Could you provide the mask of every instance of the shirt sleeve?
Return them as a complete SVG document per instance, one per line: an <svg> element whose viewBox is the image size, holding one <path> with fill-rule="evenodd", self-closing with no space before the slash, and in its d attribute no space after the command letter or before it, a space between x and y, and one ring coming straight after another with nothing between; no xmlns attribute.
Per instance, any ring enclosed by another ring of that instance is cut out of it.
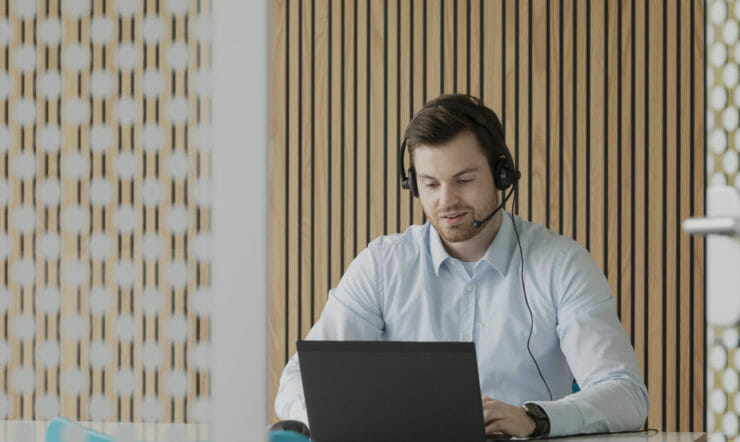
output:
<svg viewBox="0 0 740 442"><path fill-rule="evenodd" d="M557 330L561 348L582 391L554 401L536 402L547 412L551 425L550 436L586 433L639 430L647 418L649 399L636 356L623 327L616 315L613 298L607 280L582 246L575 244L565 252L554 293L558 321Z"/></svg>
<svg viewBox="0 0 740 442"><path fill-rule="evenodd" d="M336 289L330 290L327 303L319 319L314 325L306 337L307 340L379 340L384 328L381 305L382 286L379 282L381 276L375 253L369 246L355 258L346 271ZM288 362L281 375L279 388L275 401L275 411L280 419L292 419L301 421L308 425L308 419L302 385L298 355L294 354Z"/></svg>

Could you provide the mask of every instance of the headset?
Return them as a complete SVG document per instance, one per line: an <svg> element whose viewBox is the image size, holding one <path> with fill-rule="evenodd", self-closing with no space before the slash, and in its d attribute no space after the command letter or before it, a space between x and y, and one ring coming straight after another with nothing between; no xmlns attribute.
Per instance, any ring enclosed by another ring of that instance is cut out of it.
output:
<svg viewBox="0 0 740 442"><path fill-rule="evenodd" d="M462 116L477 126L486 130L490 137L493 144L492 148L499 150L494 160L489 160L489 165L492 172L496 189L505 193L507 189L512 188L504 196L500 205L481 221L474 220L473 224L476 229L483 227L498 211L502 209L512 193L516 193L515 201L518 197L518 182L521 177L520 171L516 169L510 151L504 142L502 125L494 112L491 122L486 121L482 113L476 111L476 107L480 108L484 106L480 100L469 95L463 95L470 103L470 107L454 102L445 102L444 97L427 104L413 116L407 128L411 126L419 116L430 109L439 108L446 108ZM509 213L516 236L521 260L521 280L525 302L530 318L530 328L527 340L527 350L537 369L539 375L547 390L550 400L553 400L552 392L531 349L530 345L534 326L533 312L529 303L524 278L524 258L519 234L513 214ZM405 169L404 158L408 139L405 135L399 150L398 164L401 187L410 191L413 197L419 198L416 170L412 167L408 167L408 176ZM482 146L485 150L487 146Z"/></svg>
<svg viewBox="0 0 740 442"><path fill-rule="evenodd" d="M516 169L510 152L502 138L503 130L500 122L494 113L493 118L494 129L485 120L483 116L473 110L454 102L446 102L442 101L425 105L420 111L416 113L409 124L409 128L419 116L430 109L437 108L447 108L461 115L478 126L484 128L491 137L492 141L500 152L490 167L493 175L496 188L503 191L514 185L521 178L521 173ZM408 139L404 137L401 144L398 165L402 188L409 190L414 197L419 197L415 168L409 167L407 176L404 163L404 155ZM472 97L468 96L473 106L482 106L478 100Z"/></svg>

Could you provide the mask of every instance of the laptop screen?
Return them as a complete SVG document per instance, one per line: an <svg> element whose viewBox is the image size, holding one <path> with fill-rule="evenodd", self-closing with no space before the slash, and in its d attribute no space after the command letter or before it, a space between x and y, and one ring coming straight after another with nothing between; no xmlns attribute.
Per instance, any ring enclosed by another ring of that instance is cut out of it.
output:
<svg viewBox="0 0 740 442"><path fill-rule="evenodd" d="M430 442L481 442L486 440L482 414L481 398L474 344L458 342L426 342L298 341L298 350L302 379L312 437L316 442L363 442L420 440Z"/></svg>

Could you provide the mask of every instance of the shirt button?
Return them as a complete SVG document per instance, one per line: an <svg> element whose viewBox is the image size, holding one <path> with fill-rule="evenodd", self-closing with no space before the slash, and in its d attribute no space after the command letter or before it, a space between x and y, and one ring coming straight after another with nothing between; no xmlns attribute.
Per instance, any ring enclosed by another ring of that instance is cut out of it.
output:
<svg viewBox="0 0 740 442"><path fill-rule="evenodd" d="M465 341L470 341L471 339L470 335L466 335L468 334L464 335L464 337L463 337Z"/></svg>
<svg viewBox="0 0 740 442"><path fill-rule="evenodd" d="M471 292L472 291L472 287L471 285L467 285L465 289L467 292Z"/></svg>

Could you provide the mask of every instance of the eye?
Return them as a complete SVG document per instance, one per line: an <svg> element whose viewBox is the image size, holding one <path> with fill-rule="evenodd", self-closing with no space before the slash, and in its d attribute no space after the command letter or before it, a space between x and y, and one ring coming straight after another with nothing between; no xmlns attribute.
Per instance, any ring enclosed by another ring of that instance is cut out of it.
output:
<svg viewBox="0 0 740 442"><path fill-rule="evenodd" d="M424 184L425 187L429 189L433 189L438 187L438 183L432 182L428 182Z"/></svg>
<svg viewBox="0 0 740 442"><path fill-rule="evenodd" d="M471 178L468 178L464 179L458 179L458 183L461 184L465 184L471 182L472 180Z"/></svg>

